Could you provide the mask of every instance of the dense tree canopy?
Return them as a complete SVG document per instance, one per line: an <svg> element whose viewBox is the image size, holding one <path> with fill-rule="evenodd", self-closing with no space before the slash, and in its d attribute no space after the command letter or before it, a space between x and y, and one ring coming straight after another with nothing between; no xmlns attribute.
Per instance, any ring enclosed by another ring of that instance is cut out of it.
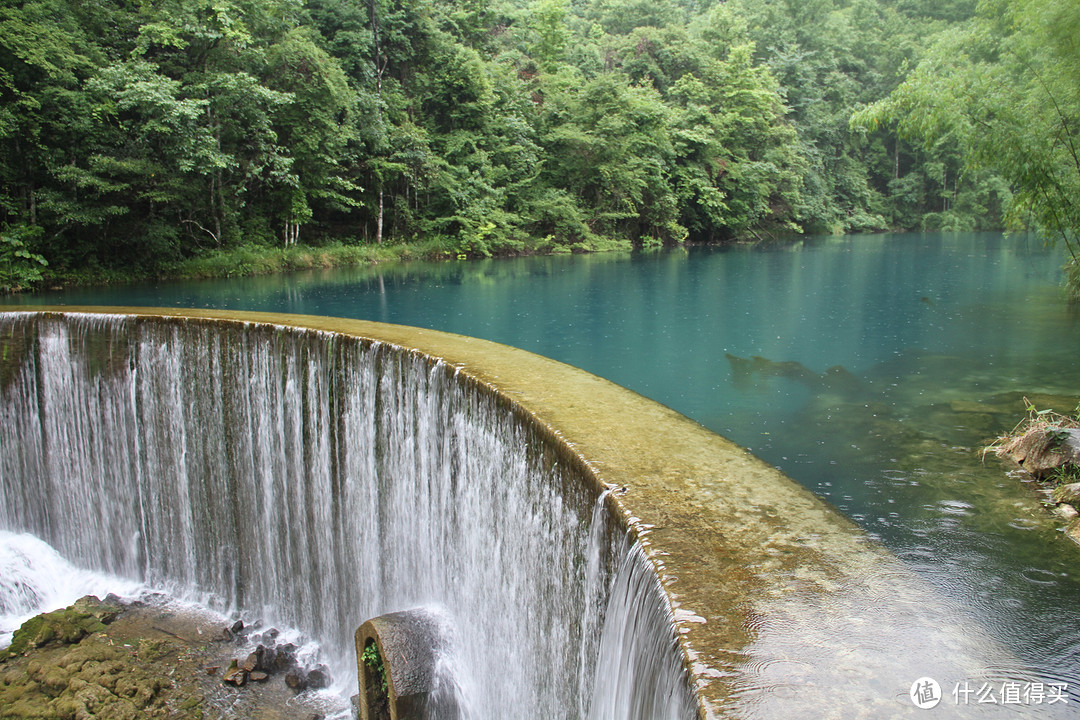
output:
<svg viewBox="0 0 1080 720"><path fill-rule="evenodd" d="M929 86L934 61L949 45L977 41L978 54L1001 56L986 35L1010 36L1057 4L1042 0L1023 13L1001 0L973 22L974 0L376 0L11 0L0 12L0 286L11 287L78 268L157 268L198 254L246 245L407 242L440 237L447 252L464 255L763 238L793 232L996 228L1017 179L976 158L977 150L955 128L926 134L900 115L922 112L915 88ZM1070 36L1060 22L1058 36L1023 49L1039 66L1047 53L1067 53ZM909 66L918 70L871 120L850 126L851 112L889 96ZM1040 76L1064 107L1076 100L1064 68ZM1018 196L1045 225L1047 214L1020 187ZM1035 102L1033 85L1002 101ZM939 33L943 40L924 58L925 38ZM1039 132L1053 133L1054 117L1045 114Z"/></svg>
<svg viewBox="0 0 1080 720"><path fill-rule="evenodd" d="M1075 0L984 0L976 16L943 32L905 82L887 97L855 115L853 124L869 129L894 124L902 135L923 140L930 147L944 143L958 148L964 160L962 171L974 175L994 171L1013 192L1006 219L1015 226L1039 228L1051 242L1060 242L1067 251L1069 284L1074 297L1080 297L1080 164L1080 3Z"/></svg>

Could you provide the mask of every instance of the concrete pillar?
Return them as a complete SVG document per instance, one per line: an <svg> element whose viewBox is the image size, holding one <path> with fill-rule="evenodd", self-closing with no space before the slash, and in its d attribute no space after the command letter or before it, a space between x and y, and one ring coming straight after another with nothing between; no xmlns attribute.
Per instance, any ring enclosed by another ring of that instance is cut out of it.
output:
<svg viewBox="0 0 1080 720"><path fill-rule="evenodd" d="M439 683L437 664L440 650L448 647L445 620L424 607L381 615L369 620L359 627L355 635L358 667L360 720L454 720L459 714L454 695L444 684L443 692L437 692ZM371 643L378 648L386 678L387 687L384 698L377 673L361 659L364 651Z"/></svg>

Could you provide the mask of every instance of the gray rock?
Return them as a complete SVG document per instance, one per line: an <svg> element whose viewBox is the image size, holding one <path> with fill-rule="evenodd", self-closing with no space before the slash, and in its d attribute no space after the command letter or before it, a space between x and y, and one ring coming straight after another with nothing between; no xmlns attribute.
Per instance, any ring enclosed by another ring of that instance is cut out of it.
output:
<svg viewBox="0 0 1080 720"><path fill-rule="evenodd" d="M240 666L249 672L256 671L269 672L273 667L274 654L272 650L263 645L259 645L246 659Z"/></svg>
<svg viewBox="0 0 1080 720"><path fill-rule="evenodd" d="M276 647L275 656L272 663L272 670L287 670L295 666L296 662L296 653L297 649L295 645L291 643L285 643Z"/></svg>
<svg viewBox="0 0 1080 720"><path fill-rule="evenodd" d="M307 688L307 673L301 668L293 668L285 676L286 685L295 691L299 692Z"/></svg>
<svg viewBox="0 0 1080 720"><path fill-rule="evenodd" d="M330 686L330 675L328 669L325 665L320 665L309 671L307 675L307 687L313 689L322 689Z"/></svg>

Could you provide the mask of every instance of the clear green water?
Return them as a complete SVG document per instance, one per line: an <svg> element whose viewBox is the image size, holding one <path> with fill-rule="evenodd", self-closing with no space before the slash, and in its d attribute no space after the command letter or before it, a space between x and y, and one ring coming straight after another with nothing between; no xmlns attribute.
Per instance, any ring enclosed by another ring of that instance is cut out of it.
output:
<svg viewBox="0 0 1080 720"><path fill-rule="evenodd" d="M747 249L690 249L643 255L605 255L386 266L249 279L40 294L8 302L234 308L351 317L442 329L514 345L584 368L662 402L749 448L832 502L958 603L1038 674L1051 681L1067 681L1074 699L1080 694L1080 547L1066 538L1030 488L1005 475L997 460L982 461L978 449L985 441L1012 427L1023 415L1022 397L1057 396L1058 410L1071 411L1080 397L1080 314L1066 305L1059 290L1061 254L1033 239L983 235L889 235L807 239L794 245Z"/></svg>

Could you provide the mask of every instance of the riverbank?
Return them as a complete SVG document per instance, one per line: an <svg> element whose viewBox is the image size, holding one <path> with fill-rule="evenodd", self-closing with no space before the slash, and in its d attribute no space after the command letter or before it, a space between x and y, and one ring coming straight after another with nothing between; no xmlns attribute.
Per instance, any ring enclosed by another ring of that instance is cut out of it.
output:
<svg viewBox="0 0 1080 720"><path fill-rule="evenodd" d="M432 239L388 244L348 244L336 241L321 245L298 244L286 247L248 244L226 249L214 249L181 261L164 263L153 269L127 268L81 268L77 270L46 269L41 287L51 289L106 285L118 285L147 281L194 280L244 277L314 269L325 269L355 265L373 265L387 262L416 260L451 261L474 259L480 257L502 257L622 251L627 253L632 249L630 241L597 237L568 246L540 239L518 247L495 248L490 252L478 254L462 247L456 238L437 237ZM40 288L22 288L27 291Z"/></svg>
<svg viewBox="0 0 1080 720"><path fill-rule="evenodd" d="M16 633L10 648L0 652L0 720L68 720L91 717L103 720L133 720L137 718L167 718L171 720L316 720L344 713L342 698L327 693L300 692L294 687L305 672L296 665L288 644L275 645L267 638L277 632L248 633L236 624L234 633L220 617L156 597L136 602L121 602L111 596L104 601L88 596L67 608L43 614L26 622ZM266 667L247 673L241 686L226 681L231 664L242 668L255 654ZM255 652L265 640L274 648L275 661L267 661L267 651Z"/></svg>

